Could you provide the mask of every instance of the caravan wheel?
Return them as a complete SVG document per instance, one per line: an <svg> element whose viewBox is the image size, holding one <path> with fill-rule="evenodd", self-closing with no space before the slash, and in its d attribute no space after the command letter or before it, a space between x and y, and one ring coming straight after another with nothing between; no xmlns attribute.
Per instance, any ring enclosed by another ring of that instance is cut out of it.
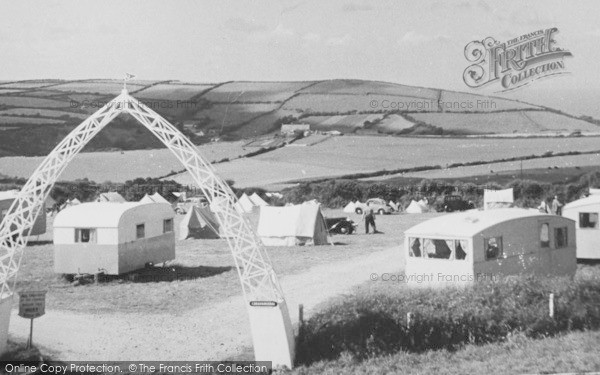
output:
<svg viewBox="0 0 600 375"><path fill-rule="evenodd" d="M355 213L360 215L361 213L362 215L363 211L361 208L356 208L355 211Z"/></svg>

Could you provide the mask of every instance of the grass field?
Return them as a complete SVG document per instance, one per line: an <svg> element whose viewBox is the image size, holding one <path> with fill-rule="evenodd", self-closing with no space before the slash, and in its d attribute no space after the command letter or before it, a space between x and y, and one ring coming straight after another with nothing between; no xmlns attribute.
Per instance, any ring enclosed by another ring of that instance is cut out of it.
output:
<svg viewBox="0 0 600 375"><path fill-rule="evenodd" d="M81 153L72 161L61 176L61 180L72 180L84 178L100 183L107 181L122 182L138 177L156 177L163 176L173 171L179 171L184 168L168 149L156 149L152 150L139 150L119 152L107 152ZM201 155L211 162L220 160L224 158L234 158L256 150L252 148L245 149L243 140L236 142L227 142L211 143L198 146ZM28 178L39 164L43 161L44 157L6 157L0 159L0 173L11 176Z"/></svg>
<svg viewBox="0 0 600 375"><path fill-rule="evenodd" d="M500 111L514 109L539 109L539 106L532 105L511 100L504 99L496 97L484 98L478 95L459 92L447 91L443 90L441 94L440 101L445 104L442 105L443 110L448 112L481 111L485 112L490 111ZM489 104L486 100L490 100Z"/></svg>
<svg viewBox="0 0 600 375"><path fill-rule="evenodd" d="M113 278L100 284L72 285L60 276L53 273L51 234L51 220L47 220L49 232L39 238L38 244L32 244L26 248L20 270L17 289L40 287L48 288L47 309L94 312L132 312L163 313L167 311L174 314L200 307L208 301L219 301L229 296L241 294L238 277L226 240L193 240L177 241L176 260L165 269L158 268L141 272L137 280L131 280L127 277ZM292 275L307 270L314 266L342 260L399 245L402 241L403 231L421 221L439 214L424 214L420 215L390 215L377 217L378 229L386 234L365 236L363 226L359 226L359 234L331 236L335 245L294 247L268 247L267 251L275 269L279 275ZM325 210L324 215L332 217L349 215L337 210ZM252 213L250 219L256 226L258 219L257 213ZM182 215L177 215L175 226L177 233ZM351 215L357 221L361 221L359 216Z"/></svg>
<svg viewBox="0 0 600 375"><path fill-rule="evenodd" d="M68 103L55 100L39 98L32 97L18 96L0 96L0 105L15 107L43 108L68 108Z"/></svg>
<svg viewBox="0 0 600 375"><path fill-rule="evenodd" d="M66 121L62 120L43 118L27 117L17 116L6 116L0 114L0 125L41 125L43 124L54 125L62 124Z"/></svg>
<svg viewBox="0 0 600 375"><path fill-rule="evenodd" d="M168 98L171 100L188 100L197 95L214 86L211 85L205 85L197 84L199 85L179 84L158 84L141 90L135 93L139 98L160 99Z"/></svg>
<svg viewBox="0 0 600 375"><path fill-rule="evenodd" d="M438 350L421 353L404 353L372 358L361 363L350 356L346 356L336 361L316 363L308 367L299 367L287 373L294 374L390 374L503 374L575 373L600 372L600 358L597 354L597 347L600 340L600 331L587 331L585 332L575 332L541 340L531 339L518 335L505 342L483 345L468 345L457 351Z"/></svg>
<svg viewBox="0 0 600 375"><path fill-rule="evenodd" d="M215 167L222 177L234 180L239 187L264 186L311 178L322 178L376 171L438 165L443 168L450 164L543 154L547 152L592 151L600 149L597 138L583 137L577 138L477 139L443 138L409 138L366 136L342 136L312 142L310 137L303 141L314 145L305 147L285 147L260 155L219 164ZM107 181L120 182L138 177L155 177L184 169L166 149L118 152L86 153L79 155L67 169L61 178L67 180L86 177L97 182ZM495 172L520 169L520 162L506 162L421 172L399 177L436 178L449 178L488 174L491 169ZM598 156L591 154L527 160L522 163L525 169L533 168L590 166L598 163ZM218 161L225 158L233 159L253 151L253 148L244 148L245 141L211 143L199 147L200 153L210 161ZM28 177L44 158L41 157L0 157L0 173L11 176ZM172 178L184 184L193 183L187 174L180 174ZM384 176L379 179L388 179L395 176Z"/></svg>
<svg viewBox="0 0 600 375"><path fill-rule="evenodd" d="M536 111L524 111L520 112L502 112L490 114L474 113L470 114L458 113L422 113L410 114L415 119L447 130L467 134L508 134L512 133L527 134L539 134L559 132L570 133L575 131L588 132L600 132L600 127L584 121L553 113Z"/></svg>
<svg viewBox="0 0 600 375"><path fill-rule="evenodd" d="M297 91L312 84L314 82L235 82L227 83L216 88L207 93L204 97L209 100L214 102L229 103L259 102L281 102L289 98Z"/></svg>
<svg viewBox="0 0 600 375"><path fill-rule="evenodd" d="M407 177L423 179L444 179L463 178L473 176L487 176L495 174L520 174L521 162L517 161L513 162L508 162L494 163L482 165L461 167L446 169L406 173L402 177ZM574 169L576 166L583 167L600 167L600 154L588 154L584 155L563 156L539 159L526 160L522 162L524 172L531 169L538 170L545 170L548 174L557 175L561 175L560 168ZM389 175L387 178L382 176L381 180L390 179Z"/></svg>
<svg viewBox="0 0 600 375"><path fill-rule="evenodd" d="M64 91L65 92L88 93L92 93L104 95L118 96L123 88L123 82L114 81L112 82L73 82L52 86L52 90ZM135 91L144 87L144 86L131 83L128 82L128 91Z"/></svg>
<svg viewBox="0 0 600 375"><path fill-rule="evenodd" d="M436 99L439 94L439 90L427 88L408 86L384 82L355 80L331 80L327 81L323 81L299 91L302 93L311 94L341 94L364 95L374 94L413 97L417 98Z"/></svg>
<svg viewBox="0 0 600 375"><path fill-rule="evenodd" d="M227 130L232 127L235 128L240 124L256 117L277 109L279 105L275 103L245 104L238 102L228 104L213 104L208 108L196 113L194 117L196 118L209 117L212 121L212 127L222 130Z"/></svg>
<svg viewBox="0 0 600 375"><path fill-rule="evenodd" d="M9 116L13 115L20 116L33 116L48 117L50 118L66 116L83 120L87 118L86 114L72 112L53 110L49 109L27 108L14 108L0 111L0 116Z"/></svg>

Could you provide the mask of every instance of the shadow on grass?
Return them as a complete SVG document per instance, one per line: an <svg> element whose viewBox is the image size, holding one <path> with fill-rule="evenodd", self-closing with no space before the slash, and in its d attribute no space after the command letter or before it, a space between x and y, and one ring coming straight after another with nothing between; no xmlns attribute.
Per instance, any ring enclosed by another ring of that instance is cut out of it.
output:
<svg viewBox="0 0 600 375"><path fill-rule="evenodd" d="M230 266L220 267L200 266L192 267L175 265L166 267L152 266L120 275L106 275L100 274L98 277L98 283L142 283L165 282L192 280L212 277L230 271L234 268ZM90 275L83 278L79 278L73 275L64 275L67 281L79 284L86 284L94 281L92 276Z"/></svg>
<svg viewBox="0 0 600 375"><path fill-rule="evenodd" d="M53 241L49 240L30 240L28 241L27 242L27 246L39 246L53 244Z"/></svg>

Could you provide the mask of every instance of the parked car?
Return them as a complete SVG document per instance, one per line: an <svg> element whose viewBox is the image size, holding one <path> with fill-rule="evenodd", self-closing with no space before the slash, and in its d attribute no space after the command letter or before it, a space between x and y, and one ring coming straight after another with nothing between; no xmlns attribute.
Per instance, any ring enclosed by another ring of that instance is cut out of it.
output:
<svg viewBox="0 0 600 375"><path fill-rule="evenodd" d="M461 196L457 195L450 195L444 197L443 211L448 212L463 211L475 208L474 203L465 201Z"/></svg>
<svg viewBox="0 0 600 375"><path fill-rule="evenodd" d="M330 234L351 234L356 231L356 228L358 224L351 220L347 218L341 217L335 218L325 218L327 228Z"/></svg>
<svg viewBox="0 0 600 375"><path fill-rule="evenodd" d="M361 214L367 209L373 209L374 213L380 214L380 215L392 213L394 210L386 201L380 198L372 198L363 203L357 203L355 210L356 214Z"/></svg>

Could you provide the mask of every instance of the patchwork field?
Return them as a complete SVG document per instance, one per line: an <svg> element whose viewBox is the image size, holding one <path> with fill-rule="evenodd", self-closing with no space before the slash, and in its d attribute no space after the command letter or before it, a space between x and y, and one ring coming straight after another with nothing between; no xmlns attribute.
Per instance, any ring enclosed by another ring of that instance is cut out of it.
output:
<svg viewBox="0 0 600 375"><path fill-rule="evenodd" d="M409 86L391 83L374 81L352 80L333 80L329 81L323 81L299 91L305 94L339 94L362 95L370 95L374 94L385 95L402 96L418 98L433 99L434 101L438 97L440 90L428 88Z"/></svg>
<svg viewBox="0 0 600 375"><path fill-rule="evenodd" d="M350 129L351 128L365 128L365 123L369 124L379 120L384 116L381 114L369 114L365 115L350 115L328 116L311 116L303 118L301 122L311 124L311 129L325 131Z"/></svg>
<svg viewBox="0 0 600 375"><path fill-rule="evenodd" d="M123 88L123 82L72 82L63 84L52 86L52 90L64 91L65 92L88 93L117 96ZM144 86L135 84L128 82L127 87L132 92L143 88Z"/></svg>
<svg viewBox="0 0 600 375"><path fill-rule="evenodd" d="M521 162L517 161L513 162L504 162L473 166L469 166L446 169L406 173L401 176L406 177L425 179L445 179L460 178L472 176L476 176L491 175L499 173L512 171L518 174L521 167ZM532 169L545 169L554 174L559 173L554 170L558 168L589 167L595 166L600 168L600 153L591 154L553 157L541 159L526 160L522 162L522 166L525 171ZM378 178L371 178L368 180L385 180L390 178L390 175L386 177L382 176Z"/></svg>
<svg viewBox="0 0 600 375"><path fill-rule="evenodd" d="M53 110L48 109L26 108L14 108L0 111L0 116L19 116L50 117L50 118L66 116L83 120L87 118L88 115L81 113ZM25 119L26 122L29 119Z"/></svg>
<svg viewBox="0 0 600 375"><path fill-rule="evenodd" d="M214 86L213 85L193 84L159 84L138 90L136 94L139 98L160 99L168 98L171 100L188 100Z"/></svg>
<svg viewBox="0 0 600 375"><path fill-rule="evenodd" d="M30 125L53 124L62 124L65 122L62 120L51 119L43 118L30 118L18 116L12 116L4 115L0 114L0 125Z"/></svg>
<svg viewBox="0 0 600 375"><path fill-rule="evenodd" d="M241 159L217 165L217 171L225 178L234 180L237 186L244 187L255 186L268 187L273 184L281 184L294 180L333 177L366 172L437 165L444 167L450 164L477 161L495 160L520 156L541 155L548 152L589 151L600 150L599 138L505 139L407 138L362 136L332 137L308 147L297 147L289 146L250 158ZM557 157L539 160L536 165L551 166L558 162ZM173 178L183 184L193 183L188 175L184 173ZM586 154L573 160L590 163L594 162Z"/></svg>
<svg viewBox="0 0 600 375"><path fill-rule="evenodd" d="M224 84L208 92L204 97L210 101L223 103L270 102L281 102L289 98L297 91L314 83L312 82L245 82L233 82Z"/></svg>
<svg viewBox="0 0 600 375"><path fill-rule="evenodd" d="M174 81L133 80L126 83L130 92L172 123L197 122L196 126L187 128L187 132L195 134L197 144L206 140L201 137L224 137L230 141L275 134L282 123L293 121L306 121L318 130L335 130L349 134L458 135L489 134L500 135L552 133L595 132L594 118L588 122L559 115L541 107L512 100L383 82L356 80L338 80L291 82L254 82L240 81L217 83L198 83ZM0 110L9 110L18 113L34 113L29 111L51 109L91 114L121 92L123 80L90 79L73 81L59 80L38 80L0 83ZM52 149L51 141L36 142L34 133L24 133L19 129L6 129L4 133L12 136L0 141L0 155L45 155ZM93 150L102 151L113 148L126 149L146 149L156 147L148 137L138 137L134 128L126 128L114 133L110 128L112 143L99 145ZM53 127L52 134L64 133L63 125L48 121L43 124ZM77 119L66 119L64 126L74 128L82 117L76 115ZM39 125L40 121L23 116L23 124ZM183 106L178 102L192 99L198 103ZM478 112L470 118L467 113ZM400 117L401 113L414 116ZM123 138L128 142L118 142Z"/></svg>
<svg viewBox="0 0 600 375"><path fill-rule="evenodd" d="M600 127L582 120L572 118L562 115L548 112L534 111L522 111L518 112L502 112L490 114L474 113L470 114L458 113L416 113L410 115L415 119L452 132L461 132L465 134L496 134L500 133L507 134L514 133L525 134L562 133L571 133L576 131L587 132L600 132Z"/></svg>

